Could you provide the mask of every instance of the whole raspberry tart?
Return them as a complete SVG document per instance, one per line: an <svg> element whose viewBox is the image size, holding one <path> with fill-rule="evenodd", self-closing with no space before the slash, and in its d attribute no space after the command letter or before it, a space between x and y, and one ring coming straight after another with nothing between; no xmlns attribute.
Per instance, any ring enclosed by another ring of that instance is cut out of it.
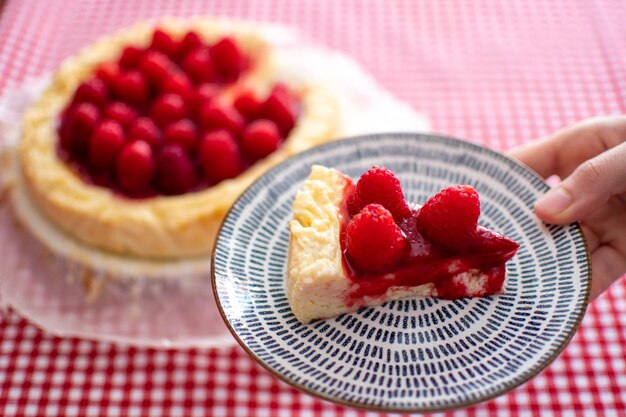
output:
<svg viewBox="0 0 626 417"><path fill-rule="evenodd" d="M373 167L361 176L357 184L337 170L320 166L313 166L311 173L297 194L293 204L294 218L290 223L290 239L287 284L288 299L295 316L303 323L352 311L361 307L378 305L388 301L411 296L428 296L449 299L486 296L501 292L505 289L506 262L515 255L519 247L517 243L494 231L479 225L480 206L478 193L470 186L464 185L448 187L433 196L422 206L406 201L399 181L393 172L383 167Z"/></svg>
<svg viewBox="0 0 626 417"><path fill-rule="evenodd" d="M74 239L97 249L127 256L157 259L178 259L210 254L217 230L226 212L239 194L266 170L295 153L337 137L338 121L333 96L321 86L278 79L273 63L273 47L254 24L205 19L172 19L153 24L141 24L99 41L64 62L55 75L50 86L26 114L18 152L19 178L18 183L45 218Z"/></svg>

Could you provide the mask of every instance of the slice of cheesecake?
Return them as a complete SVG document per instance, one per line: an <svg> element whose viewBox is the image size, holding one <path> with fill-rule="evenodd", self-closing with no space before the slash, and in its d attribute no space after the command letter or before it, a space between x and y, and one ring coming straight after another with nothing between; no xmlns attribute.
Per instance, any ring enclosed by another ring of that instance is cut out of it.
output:
<svg viewBox="0 0 626 417"><path fill-rule="evenodd" d="M477 192L470 186L449 187L434 196L423 206L407 202L395 174L385 168L374 167L365 173L356 184L351 179L335 169L314 165L309 177L298 192L293 205L294 218L290 223L290 243L287 282L287 295L294 314L303 324L318 319L331 317L367 306L376 306L388 301L413 296L428 296L451 299L492 295L503 291L505 286L506 262L519 250L516 242L477 224L480 209Z"/></svg>

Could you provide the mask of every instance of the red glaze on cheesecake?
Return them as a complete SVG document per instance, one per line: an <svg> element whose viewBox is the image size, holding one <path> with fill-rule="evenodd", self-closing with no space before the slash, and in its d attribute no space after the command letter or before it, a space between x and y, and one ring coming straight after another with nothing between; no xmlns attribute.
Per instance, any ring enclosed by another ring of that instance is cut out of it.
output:
<svg viewBox="0 0 626 417"><path fill-rule="evenodd" d="M454 299L478 295L469 292L464 284L454 280L456 275L478 271L485 279L479 295L490 295L502 291L506 272L505 263L514 256L519 247L517 243L495 232L478 225L477 221L480 210L477 193L469 186L450 187L433 196L423 207L405 201L398 180L392 172L382 167L374 167L363 175L357 184L350 182L346 187L340 216L341 228L340 239L345 275L352 283L345 301L347 305L359 305L365 297L383 297L391 287L412 287L432 283L436 290L436 296L446 299ZM364 215L369 216L376 230L358 229L354 227L355 222L361 221ZM400 232L405 244L398 244L386 236ZM379 264L388 264L381 270L376 264L368 266L376 258ZM394 242L394 248L390 249L389 242ZM384 230L382 223L391 230ZM385 218L385 210L390 215ZM391 255L391 265L387 262Z"/></svg>

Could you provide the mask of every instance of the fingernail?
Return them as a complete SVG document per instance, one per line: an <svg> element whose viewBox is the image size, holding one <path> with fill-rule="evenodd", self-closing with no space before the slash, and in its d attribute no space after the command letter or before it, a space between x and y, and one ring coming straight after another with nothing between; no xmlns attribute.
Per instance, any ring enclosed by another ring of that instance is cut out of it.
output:
<svg viewBox="0 0 626 417"><path fill-rule="evenodd" d="M535 209L553 215L558 215L567 209L573 203L573 199L570 193L562 187L558 186L551 190L544 196L538 200L535 206Z"/></svg>

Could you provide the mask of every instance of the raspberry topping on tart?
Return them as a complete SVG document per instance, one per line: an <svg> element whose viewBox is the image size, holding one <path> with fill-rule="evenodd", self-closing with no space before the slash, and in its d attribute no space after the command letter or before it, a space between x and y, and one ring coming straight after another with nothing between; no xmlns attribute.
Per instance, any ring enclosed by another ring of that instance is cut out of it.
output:
<svg viewBox="0 0 626 417"><path fill-rule="evenodd" d="M121 124L114 120L106 120L97 127L91 136L89 141L88 156L89 163L94 167L98 169L105 168L113 165L126 141L124 130Z"/></svg>
<svg viewBox="0 0 626 417"><path fill-rule="evenodd" d="M157 28L148 47L129 45L122 50L117 60L100 64L92 77L79 84L69 103L59 116L59 156L89 183L107 187L127 197L148 197L160 195L175 195L197 191L238 175L259 160L267 157L279 148L294 127L298 116L300 103L297 95L283 84L277 84L264 95L238 85L237 81L255 65L233 37L224 37L210 44L192 31L179 37Z"/></svg>
<svg viewBox="0 0 626 417"><path fill-rule="evenodd" d="M505 263L517 252L519 245L510 239L478 224L480 205L478 193L472 186L464 185L445 188L431 198L421 207L405 200L399 181L393 172L383 167L375 166L361 176L356 185L350 183L345 192L343 202L343 217L340 239L346 275L355 283L351 296L355 300L383 295L389 287L412 287L429 283L434 284L438 297L451 299L475 295L467 293L465 285L454 280L454 276L479 270L486 278L480 295L489 295L501 290L505 275Z"/></svg>
<svg viewBox="0 0 626 417"><path fill-rule="evenodd" d="M244 170L244 163L236 139L229 131L223 130L215 130L207 133L203 138L200 144L200 158L204 174L209 180L217 182L238 176Z"/></svg>
<svg viewBox="0 0 626 417"><path fill-rule="evenodd" d="M117 180L121 189L127 192L137 192L146 188L153 180L156 168L151 146L143 140L136 140L125 145L122 149L116 163L116 172Z"/></svg>
<svg viewBox="0 0 626 417"><path fill-rule="evenodd" d="M270 120L260 119L249 124L243 133L241 143L244 153L254 159L260 159L269 155L277 149L280 144L281 139L281 135L276 124Z"/></svg>

